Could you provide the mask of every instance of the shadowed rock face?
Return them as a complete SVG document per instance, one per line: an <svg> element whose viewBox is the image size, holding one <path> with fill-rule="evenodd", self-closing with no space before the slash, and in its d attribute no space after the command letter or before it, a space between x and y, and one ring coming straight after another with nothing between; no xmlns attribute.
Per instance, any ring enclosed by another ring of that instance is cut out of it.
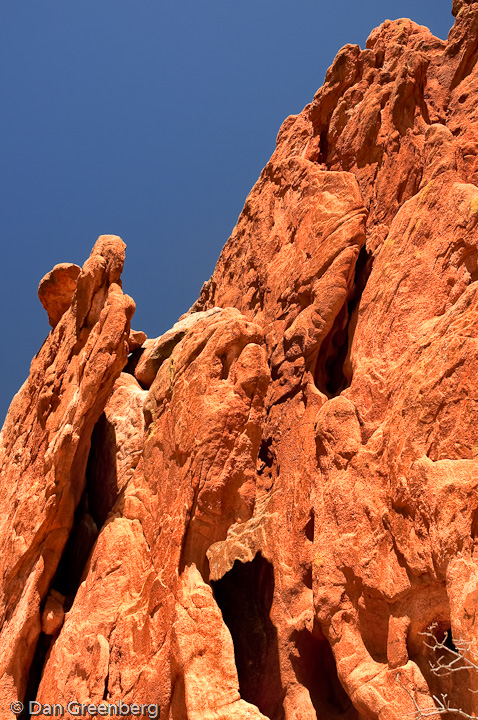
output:
<svg viewBox="0 0 478 720"><path fill-rule="evenodd" d="M43 281L46 306L60 298L52 332L34 360L29 379L13 400L0 440L0 578L0 696L14 700L160 703L162 718L189 720L265 718L272 720L399 720L419 707L434 708L432 696L448 692L451 704L477 714L476 680L465 671L440 680L430 672L430 654L421 634L434 622L438 631L477 645L478 420L478 4L458 0L452 4L456 22L445 43L409 20L388 21L372 33L364 50L352 45L341 49L312 103L281 126L276 150L250 194L238 222L196 304L166 335L150 341L129 329L134 306L118 284L125 249L118 237L101 237L76 280Z"/></svg>

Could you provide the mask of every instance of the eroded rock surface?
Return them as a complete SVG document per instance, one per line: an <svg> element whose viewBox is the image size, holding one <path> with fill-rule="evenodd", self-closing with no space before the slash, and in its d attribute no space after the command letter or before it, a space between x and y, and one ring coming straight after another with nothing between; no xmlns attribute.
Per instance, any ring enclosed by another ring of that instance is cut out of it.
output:
<svg viewBox="0 0 478 720"><path fill-rule="evenodd" d="M53 328L57 325L62 316L70 306L75 293L78 277L81 271L80 267L74 264L68 263L62 263L57 265L48 273L44 277L40 282L38 290L38 295L41 302L48 314L49 323Z"/></svg>
<svg viewBox="0 0 478 720"><path fill-rule="evenodd" d="M64 703L70 701L159 703L162 718L201 720L228 718L398 720L420 708L433 718L434 697L447 692L450 703L469 713L478 713L477 678L467 671L439 678L430 671L432 655L421 633L433 626L440 640L446 631L477 648L478 422L478 51L478 2L454 1L456 22L445 42L409 20L388 21L372 32L365 49L348 45L339 52L313 102L281 126L276 150L248 198L238 222L196 304L173 328L154 340L128 329L133 306L118 284L124 254L119 238L101 237L78 278L76 291L32 365L30 378L13 401L2 435L0 530L3 598L0 652L1 692L5 697Z"/></svg>
<svg viewBox="0 0 478 720"><path fill-rule="evenodd" d="M114 383L126 361L130 320L134 310L134 302L121 291L120 276L124 261L124 243L116 236L100 236L78 277L70 308L64 312L32 363L29 378L12 401L0 438L0 544L1 612L0 621L0 694L5 702L24 696L27 689L29 672L41 630L40 610L57 570L62 553L73 525L75 509L80 503L85 487L85 474L92 431L110 395Z"/></svg>

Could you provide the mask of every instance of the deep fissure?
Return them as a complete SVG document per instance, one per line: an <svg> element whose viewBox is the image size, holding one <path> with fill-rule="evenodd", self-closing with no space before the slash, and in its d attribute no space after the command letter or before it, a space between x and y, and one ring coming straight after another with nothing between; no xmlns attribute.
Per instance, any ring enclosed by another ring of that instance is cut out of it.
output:
<svg viewBox="0 0 478 720"><path fill-rule="evenodd" d="M305 535L307 539L312 543L314 539L315 521L315 514L313 509L310 509L309 517L304 529Z"/></svg>
<svg viewBox="0 0 478 720"><path fill-rule="evenodd" d="M328 132L329 128L328 123L321 132L319 138L319 150L318 163L327 165L328 149Z"/></svg>
<svg viewBox="0 0 478 720"><path fill-rule="evenodd" d="M363 246L357 258L354 277L348 296L337 316L331 329L322 343L316 360L314 376L316 387L330 398L337 396L347 387L349 387L352 380L352 370L349 357L361 298L372 270L373 260L372 254Z"/></svg>
<svg viewBox="0 0 478 720"><path fill-rule="evenodd" d="M293 667L298 681L307 689L318 720L357 720L358 713L341 684L338 677L335 660L330 644L317 623L311 632L306 629L294 632L292 637L295 647L295 652L291 654L291 663Z"/></svg>
<svg viewBox="0 0 478 720"><path fill-rule="evenodd" d="M41 630L38 640L34 656L30 668L28 676L24 702L24 709L17 717L21 720L27 720L30 718L29 705L30 700L34 700L37 694L44 666L50 649L54 641L54 637L46 634Z"/></svg>
<svg viewBox="0 0 478 720"><path fill-rule="evenodd" d="M85 488L75 512L74 522L54 579L52 587L66 597L67 609L71 606L79 586L89 556L101 528L105 521L118 495L116 468L116 439L114 427L102 413L93 430L86 471Z"/></svg>
<svg viewBox="0 0 478 720"><path fill-rule="evenodd" d="M102 526L117 497L116 470L116 440L113 426L107 420L103 412L93 430L86 471L85 488L75 511L73 524L55 573L41 608L42 613L48 597L63 598L63 609L66 613L72 606L79 587L92 550ZM41 630L30 668L24 700L24 710L19 717L24 720L30 717L28 709L30 701L36 699L44 667L49 653L59 633L47 634Z"/></svg>
<svg viewBox="0 0 478 720"><path fill-rule="evenodd" d="M116 437L114 427L102 413L93 430L87 465L84 490L75 512L73 525L51 586L55 590L65 596L65 610L70 609L79 586L90 554L100 531L118 495L116 467Z"/></svg>
<svg viewBox="0 0 478 720"><path fill-rule="evenodd" d="M269 470L272 468L274 460L272 448L272 438L263 439L259 450L258 459L262 464L263 468L267 468Z"/></svg>
<svg viewBox="0 0 478 720"><path fill-rule="evenodd" d="M73 525L51 586L55 590L65 597L65 611L70 609L80 584L82 575L92 548L98 535L98 527L89 511L88 493L85 489L76 510Z"/></svg>
<svg viewBox="0 0 478 720"><path fill-rule="evenodd" d="M241 698L257 706L261 712L272 720L284 720L283 700L285 695L281 682L277 633L269 615L272 604L274 591L274 574L272 565L259 552L251 562L243 563L236 561L232 569L219 580L211 583L216 601L232 636Z"/></svg>
<svg viewBox="0 0 478 720"><path fill-rule="evenodd" d="M116 434L113 424L108 421L104 412L96 424L92 434L90 451L86 471L86 488L89 512L98 528L102 527L118 496L118 489L116 465Z"/></svg>

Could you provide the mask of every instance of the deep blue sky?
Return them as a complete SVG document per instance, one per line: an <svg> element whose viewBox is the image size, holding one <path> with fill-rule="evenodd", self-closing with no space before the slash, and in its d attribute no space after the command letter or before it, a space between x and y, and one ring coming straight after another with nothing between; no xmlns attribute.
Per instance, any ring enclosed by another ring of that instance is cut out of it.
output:
<svg viewBox="0 0 478 720"><path fill-rule="evenodd" d="M337 51L346 43L364 44L370 31L387 18L410 17L444 39L452 25L451 0L337 0L147 0L2 0L0 12L0 86L1 90L0 223L2 255L0 284L3 346L0 363L0 424L12 397L28 374L29 364L49 331L47 317L36 296L39 279L57 263L69 261L83 264L99 234L119 234L128 244L123 286L138 304L133 326L154 337L167 330L196 299L236 221L248 192L273 151L277 131L287 115L298 112L312 99Z"/></svg>

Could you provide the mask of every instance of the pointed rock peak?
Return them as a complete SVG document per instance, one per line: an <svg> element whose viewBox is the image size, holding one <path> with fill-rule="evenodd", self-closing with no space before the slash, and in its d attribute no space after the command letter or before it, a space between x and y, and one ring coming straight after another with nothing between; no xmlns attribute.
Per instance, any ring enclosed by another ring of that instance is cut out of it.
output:
<svg viewBox="0 0 478 720"><path fill-rule="evenodd" d="M102 256L106 262L108 272L109 282L111 283L119 281L123 269L125 258L125 253L126 245L119 236L113 235L101 235L96 242L89 257Z"/></svg>

